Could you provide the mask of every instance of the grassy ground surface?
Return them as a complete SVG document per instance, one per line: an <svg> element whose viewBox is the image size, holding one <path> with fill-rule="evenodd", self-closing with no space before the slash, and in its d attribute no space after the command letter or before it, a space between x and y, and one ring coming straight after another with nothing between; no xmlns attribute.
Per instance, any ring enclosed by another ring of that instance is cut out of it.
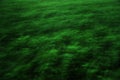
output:
<svg viewBox="0 0 120 80"><path fill-rule="evenodd" d="M119 80L120 78L120 1L114 0L1 0L0 3L0 80Z"/></svg>

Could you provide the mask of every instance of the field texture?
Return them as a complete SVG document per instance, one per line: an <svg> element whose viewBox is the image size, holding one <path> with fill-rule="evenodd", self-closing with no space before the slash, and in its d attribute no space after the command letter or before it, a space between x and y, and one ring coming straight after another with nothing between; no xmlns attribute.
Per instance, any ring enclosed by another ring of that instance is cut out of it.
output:
<svg viewBox="0 0 120 80"><path fill-rule="evenodd" d="M0 0L0 80L120 80L120 0Z"/></svg>

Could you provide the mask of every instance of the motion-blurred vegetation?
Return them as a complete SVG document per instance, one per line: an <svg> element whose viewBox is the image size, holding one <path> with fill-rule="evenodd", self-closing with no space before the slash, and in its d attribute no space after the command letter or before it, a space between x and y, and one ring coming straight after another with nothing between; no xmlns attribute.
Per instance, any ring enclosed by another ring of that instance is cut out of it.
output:
<svg viewBox="0 0 120 80"><path fill-rule="evenodd" d="M120 2L117 0L1 0L0 3L0 80L119 80L120 78Z"/></svg>

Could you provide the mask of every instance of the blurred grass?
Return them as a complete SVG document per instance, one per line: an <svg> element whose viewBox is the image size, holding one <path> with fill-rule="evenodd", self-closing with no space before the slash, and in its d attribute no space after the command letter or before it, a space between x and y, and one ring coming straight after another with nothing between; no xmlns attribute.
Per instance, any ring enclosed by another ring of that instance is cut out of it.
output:
<svg viewBox="0 0 120 80"><path fill-rule="evenodd" d="M62 1L55 0L51 1L49 0L45 1L41 0L2 0L0 3L0 80L40 80L98 80L119 80L120 76L119 74L120 72L119 64L120 58L120 30L119 32L120 26L120 8L119 4L120 4L117 0L86 0L82 1L78 0L74 1L75 0L60 0Z"/></svg>

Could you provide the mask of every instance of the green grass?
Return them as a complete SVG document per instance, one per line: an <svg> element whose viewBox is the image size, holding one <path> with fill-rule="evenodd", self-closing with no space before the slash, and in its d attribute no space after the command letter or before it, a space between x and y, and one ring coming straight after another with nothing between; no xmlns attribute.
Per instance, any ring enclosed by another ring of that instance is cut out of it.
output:
<svg viewBox="0 0 120 80"><path fill-rule="evenodd" d="M120 76L120 47L120 9L120 5L119 1L115 0L60 0L62 1L54 0L1 0L0 3L0 80L119 80Z"/></svg>

